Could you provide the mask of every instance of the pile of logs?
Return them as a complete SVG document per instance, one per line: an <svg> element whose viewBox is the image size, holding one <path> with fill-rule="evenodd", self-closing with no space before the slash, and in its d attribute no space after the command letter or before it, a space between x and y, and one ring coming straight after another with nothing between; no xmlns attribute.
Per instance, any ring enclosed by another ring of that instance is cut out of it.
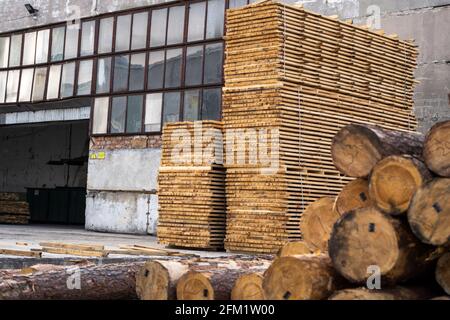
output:
<svg viewBox="0 0 450 320"><path fill-rule="evenodd" d="M25 195L20 193L10 193L0 192L0 223L9 224L27 224L30 218L29 205L25 199Z"/></svg>

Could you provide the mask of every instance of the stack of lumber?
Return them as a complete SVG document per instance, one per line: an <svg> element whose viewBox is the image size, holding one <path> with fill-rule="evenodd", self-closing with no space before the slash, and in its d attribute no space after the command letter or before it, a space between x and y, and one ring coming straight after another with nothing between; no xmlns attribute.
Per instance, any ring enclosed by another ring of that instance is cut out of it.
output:
<svg viewBox="0 0 450 320"><path fill-rule="evenodd" d="M30 217L29 207L28 203L24 200L24 195L20 193L8 193L0 192L0 223L11 224L28 224Z"/></svg>
<svg viewBox="0 0 450 320"><path fill-rule="evenodd" d="M287 5L269 0L227 11L226 58L224 69L226 83L223 92L223 123L227 134L225 139L227 154L227 226L226 249L236 251L276 253L285 242L300 240L302 236L300 227L301 215L308 205L321 197L335 197L350 178L344 176L334 167L329 150L334 136L346 124L368 122L392 129L415 130L416 123L412 110L412 98L417 51L413 44L359 27L307 11L298 6ZM248 139L251 148L255 133L270 142L268 153L277 158L278 162L264 163L259 149L256 162L251 160L252 152L239 154L235 138ZM236 159L228 159L228 150L234 150Z"/></svg>
<svg viewBox="0 0 450 320"><path fill-rule="evenodd" d="M218 249L223 248L226 223L225 172L222 162L223 145L222 140L222 123L215 121L199 121L195 122L180 122L167 124L163 130L163 140L161 165L158 178L159 186L159 217L157 234L159 243L172 246L189 248Z"/></svg>

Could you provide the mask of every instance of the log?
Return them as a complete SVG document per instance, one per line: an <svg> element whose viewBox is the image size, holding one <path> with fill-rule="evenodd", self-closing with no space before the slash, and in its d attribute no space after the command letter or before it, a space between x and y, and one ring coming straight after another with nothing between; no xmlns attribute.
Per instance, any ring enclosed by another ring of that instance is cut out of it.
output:
<svg viewBox="0 0 450 320"><path fill-rule="evenodd" d="M349 281L362 284L377 271L381 277L382 283L389 284L405 281L419 275L425 271L431 261L428 259L433 248L420 242L412 233L405 222L384 214L374 207L355 210L343 215L335 225L332 232L329 244L329 253L335 269ZM380 270L374 270L374 265Z"/></svg>
<svg viewBox="0 0 450 320"><path fill-rule="evenodd" d="M20 270L13 270L1 273L0 290L0 300L103 300L136 299L135 280L135 274L144 263L136 262L134 263L128 263L97 265L91 264L86 265L68 266L38 265L28 268L25 274ZM80 289L75 289L77 284L77 278L79 279Z"/></svg>
<svg viewBox="0 0 450 320"><path fill-rule="evenodd" d="M329 197L324 197L314 202L307 207L303 213L300 225L303 240L312 250L319 250L322 252L326 252L328 247L328 242L333 225L337 221L340 216L334 209L335 198Z"/></svg>
<svg viewBox="0 0 450 320"><path fill-rule="evenodd" d="M423 146L424 136L419 133L389 130L374 125L350 124L340 130L333 139L331 150L333 162L337 169L342 173L348 176L355 177L367 177L370 173L375 165L382 159L391 155L399 155L406 154L421 158Z"/></svg>
<svg viewBox="0 0 450 320"><path fill-rule="evenodd" d="M402 214L406 212L415 193L420 187L432 178L431 174L423 163L414 158L407 156L389 156L380 161L373 169L370 177L369 190L370 197L378 208L385 213L396 215Z"/></svg>
<svg viewBox="0 0 450 320"><path fill-rule="evenodd" d="M319 300L328 298L333 292L341 287L342 283L342 279L335 271L332 266L330 259L325 255L314 255L304 255L276 258L264 275L263 284L265 295L268 300Z"/></svg>
<svg viewBox="0 0 450 320"><path fill-rule="evenodd" d="M423 156L426 164L428 168L438 175L444 177L450 177L450 120L441 122L434 125L428 133L425 139Z"/></svg>
<svg viewBox="0 0 450 320"><path fill-rule="evenodd" d="M441 287L443 288L446 293L446 294L450 295L450 252L442 256L438 261L435 274L436 276L436 280Z"/></svg>
<svg viewBox="0 0 450 320"><path fill-rule="evenodd" d="M450 300L450 296L441 296L437 297L430 299L431 300Z"/></svg>
<svg viewBox="0 0 450 320"><path fill-rule="evenodd" d="M246 274L241 275L236 281L233 287L231 294L231 300L265 300L265 296L264 291L262 286L263 280L263 269L259 272L254 272Z"/></svg>
<svg viewBox="0 0 450 320"><path fill-rule="evenodd" d="M371 290L364 287L363 288L347 289L337 291L331 296L330 296L329 300L421 300L428 299L432 297L432 293L426 288L414 288L402 287L398 286L393 288L383 289L373 289Z"/></svg>
<svg viewBox="0 0 450 320"><path fill-rule="evenodd" d="M438 178L419 188L412 200L407 215L410 226L413 232L422 242L438 246L450 244L450 179L442 178Z"/></svg>
<svg viewBox="0 0 450 320"><path fill-rule="evenodd" d="M303 241L296 241L294 242L289 242L282 247L279 251L277 255L279 257L289 256L296 255L300 255L312 253L312 251L308 245Z"/></svg>
<svg viewBox="0 0 450 320"><path fill-rule="evenodd" d="M367 179L360 178L350 182L343 188L339 194L336 199L335 206L335 210L341 215L347 212L354 210L371 206L373 203L370 198L369 193L369 183Z"/></svg>

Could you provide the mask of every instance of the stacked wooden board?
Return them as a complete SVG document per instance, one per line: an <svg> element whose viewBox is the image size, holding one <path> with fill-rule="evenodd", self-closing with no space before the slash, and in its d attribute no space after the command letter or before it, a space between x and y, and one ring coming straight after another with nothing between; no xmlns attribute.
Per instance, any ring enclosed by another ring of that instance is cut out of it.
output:
<svg viewBox="0 0 450 320"><path fill-rule="evenodd" d="M0 193L0 223L11 224L28 224L30 216L28 203L25 200L25 195L18 193L6 193L2 192L4 193Z"/></svg>
<svg viewBox="0 0 450 320"><path fill-rule="evenodd" d="M223 95L223 121L226 134L226 150L236 150L236 135L229 135L234 129L239 137L245 137L248 132L260 133L272 142L278 142L279 147L269 148L279 159L276 170L262 171L268 166L274 169L273 162L269 164L229 161L227 152L227 225L226 250L237 251L275 253L285 242L301 240L300 220L302 212L309 204L322 197L335 196L351 179L340 174L333 165L330 149L333 136L346 124L368 122L388 128L408 131L417 128L412 109L412 98L417 51L413 44L356 26L309 12L300 7L283 4L268 0L238 9L228 10L226 43L225 84Z"/></svg>
<svg viewBox="0 0 450 320"><path fill-rule="evenodd" d="M225 170L222 164L223 145L221 140L222 130L222 123L215 121L200 121L196 122L180 122L167 124L163 130L163 141L161 167L159 173L159 206L158 239L160 243L178 247L213 249L223 248L223 241L225 236L226 218L225 183Z"/></svg>

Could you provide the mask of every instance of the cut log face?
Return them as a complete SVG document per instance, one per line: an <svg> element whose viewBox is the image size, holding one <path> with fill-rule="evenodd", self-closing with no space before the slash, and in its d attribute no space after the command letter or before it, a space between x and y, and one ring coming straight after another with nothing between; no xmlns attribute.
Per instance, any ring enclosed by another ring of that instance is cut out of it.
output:
<svg viewBox="0 0 450 320"><path fill-rule="evenodd" d="M431 295L430 291L424 288L415 288L397 287L392 288L380 290L374 289L370 290L366 288L347 289L336 291L328 300L418 300L429 299Z"/></svg>
<svg viewBox="0 0 450 320"><path fill-rule="evenodd" d="M423 186L415 193L408 211L408 220L412 230L417 237L422 241L426 243L438 246L443 245L450 244L450 179L443 178L436 179Z"/></svg>
<svg viewBox="0 0 450 320"><path fill-rule="evenodd" d="M423 154L425 162L430 170L431 170L438 175L445 177L450 177L450 120L448 121L440 122L433 126L427 135L424 146L424 154Z"/></svg>
<svg viewBox="0 0 450 320"><path fill-rule="evenodd" d="M431 179L431 175L423 163L411 157L405 156L389 156L380 161L374 168L370 177L369 192L371 198L379 209L386 213L395 215L405 213L409 206L412 198L419 187Z"/></svg>
<svg viewBox="0 0 450 320"><path fill-rule="evenodd" d="M207 276L195 271L190 271L183 275L178 282L177 287L177 300L214 300L214 290Z"/></svg>
<svg viewBox="0 0 450 320"><path fill-rule="evenodd" d="M369 183L367 179L360 178L355 180L348 183L341 191L336 199L335 206L335 210L341 215L350 211L371 206L372 204L369 193Z"/></svg>
<svg viewBox="0 0 450 320"><path fill-rule="evenodd" d="M264 275L263 287L267 300L315 300L326 299L337 288L341 278L335 272L328 257L324 255L304 255L276 258Z"/></svg>
<svg viewBox="0 0 450 320"><path fill-rule="evenodd" d="M450 295L450 253L447 253L441 257L438 261L437 267L436 270L436 280L448 295Z"/></svg>
<svg viewBox="0 0 450 320"><path fill-rule="evenodd" d="M365 283L366 279L377 271L380 275L384 283L394 283L409 279L423 272L427 266L426 260L431 248L419 242L405 224L401 221L384 214L375 208L364 208L344 214L335 225L329 243L329 253L334 266L339 273L352 282L357 283Z"/></svg>
<svg viewBox="0 0 450 320"><path fill-rule="evenodd" d="M265 300L265 296L264 291L262 286L263 280L262 272L260 273L255 273L245 274L241 276L236 280L235 284L231 293L231 300Z"/></svg>
<svg viewBox="0 0 450 320"><path fill-rule="evenodd" d="M318 200L309 205L302 214L302 219L300 225L300 229L302 233L303 241L313 250L319 250L322 252L326 252L328 248L328 241L334 224L340 216L334 209L335 198L330 197L326 197Z"/></svg>
<svg viewBox="0 0 450 320"><path fill-rule="evenodd" d="M297 241L293 242L289 242L282 247L278 253L278 257L290 256L297 255L309 254L313 252L312 251L308 245L303 241Z"/></svg>

